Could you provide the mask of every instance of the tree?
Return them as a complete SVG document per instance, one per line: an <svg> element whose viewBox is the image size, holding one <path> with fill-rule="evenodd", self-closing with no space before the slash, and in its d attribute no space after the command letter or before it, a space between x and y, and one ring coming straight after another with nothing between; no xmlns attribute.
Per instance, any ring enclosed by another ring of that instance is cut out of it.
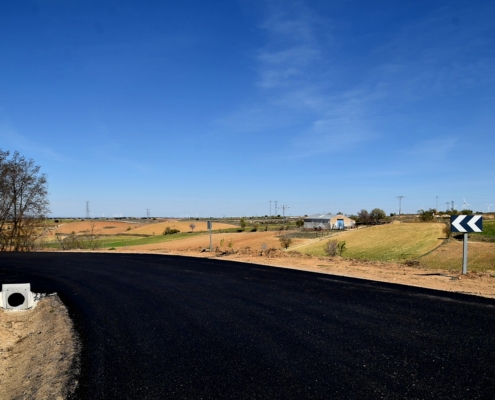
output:
<svg viewBox="0 0 495 400"><path fill-rule="evenodd" d="M296 225L298 228L302 228L304 225L304 220L300 219L296 221Z"/></svg>
<svg viewBox="0 0 495 400"><path fill-rule="evenodd" d="M386 213L382 210L378 208L376 208L372 210L369 215L372 222L376 224L378 222L386 218Z"/></svg>
<svg viewBox="0 0 495 400"><path fill-rule="evenodd" d="M191 232L193 232L196 226L194 223L190 223L189 226L191 228Z"/></svg>
<svg viewBox="0 0 495 400"><path fill-rule="evenodd" d="M31 251L35 246L35 241L44 234L43 225L49 211L49 207L46 174L40 174L40 167L35 165L33 159L27 159L16 152L9 158L10 153L0 151L0 251Z"/></svg>
<svg viewBox="0 0 495 400"><path fill-rule="evenodd" d="M370 216L367 210L363 209L357 214L357 221L362 224L368 224L372 221L371 220Z"/></svg>

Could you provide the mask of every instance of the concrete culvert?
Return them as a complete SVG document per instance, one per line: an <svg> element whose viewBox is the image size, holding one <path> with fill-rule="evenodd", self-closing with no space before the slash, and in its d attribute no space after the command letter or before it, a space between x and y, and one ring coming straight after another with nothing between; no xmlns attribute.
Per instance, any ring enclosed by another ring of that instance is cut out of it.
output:
<svg viewBox="0 0 495 400"><path fill-rule="evenodd" d="M14 293L9 296L7 301L9 306L14 307L18 307L22 305L26 300L25 296L24 296L20 293Z"/></svg>
<svg viewBox="0 0 495 400"><path fill-rule="evenodd" d="M1 301L0 306L6 309L15 310L25 310L35 306L35 302L33 300L33 295L31 291L29 282L24 284L2 284Z"/></svg>

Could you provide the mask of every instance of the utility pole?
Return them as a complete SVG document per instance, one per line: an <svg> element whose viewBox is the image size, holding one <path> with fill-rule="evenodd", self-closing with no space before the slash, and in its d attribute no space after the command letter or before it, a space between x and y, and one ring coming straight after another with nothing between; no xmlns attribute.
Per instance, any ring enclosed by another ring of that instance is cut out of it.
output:
<svg viewBox="0 0 495 400"><path fill-rule="evenodd" d="M277 209L278 209L277 205L278 201L274 201L275 205L275 215L277 215L276 212L277 214Z"/></svg>
<svg viewBox="0 0 495 400"><path fill-rule="evenodd" d="M89 219L90 217L89 201L86 201L86 219Z"/></svg>
<svg viewBox="0 0 495 400"><path fill-rule="evenodd" d="M399 200L399 217L401 214L401 204L402 198L406 197L404 196L397 196L397 197Z"/></svg>
<svg viewBox="0 0 495 400"><path fill-rule="evenodd" d="M151 218L150 217L150 209L146 209L147 213L147 219Z"/></svg>
<svg viewBox="0 0 495 400"><path fill-rule="evenodd" d="M285 210L289 208L287 205L284 205L281 207L283 211L283 224L285 227Z"/></svg>
<svg viewBox="0 0 495 400"><path fill-rule="evenodd" d="M451 201L451 211L455 210L454 209L454 201Z"/></svg>

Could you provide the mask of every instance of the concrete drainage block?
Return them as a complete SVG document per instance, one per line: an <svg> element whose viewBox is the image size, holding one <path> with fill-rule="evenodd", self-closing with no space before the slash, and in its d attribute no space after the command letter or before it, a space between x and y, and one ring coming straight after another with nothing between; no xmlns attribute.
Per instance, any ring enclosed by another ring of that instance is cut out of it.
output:
<svg viewBox="0 0 495 400"><path fill-rule="evenodd" d="M33 296L31 292L30 286L29 282L24 284L2 284L1 302L0 306L8 310L25 310L33 306Z"/></svg>

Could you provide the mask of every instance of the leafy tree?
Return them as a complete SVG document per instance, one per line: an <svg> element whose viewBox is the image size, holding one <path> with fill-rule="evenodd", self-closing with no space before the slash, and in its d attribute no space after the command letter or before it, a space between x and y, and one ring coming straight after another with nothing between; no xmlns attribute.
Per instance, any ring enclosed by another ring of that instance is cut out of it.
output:
<svg viewBox="0 0 495 400"><path fill-rule="evenodd" d="M371 219L370 215L367 210L363 209L357 213L357 222L361 223L362 224L367 224L371 223Z"/></svg>
<svg viewBox="0 0 495 400"><path fill-rule="evenodd" d="M299 229L300 228L304 226L304 220L300 219L296 221L296 225Z"/></svg>
<svg viewBox="0 0 495 400"><path fill-rule="evenodd" d="M44 234L43 225L49 211L49 207L46 174L40 174L40 167L35 165L33 159L27 159L16 152L9 158L10 153L0 150L0 251L29 251L34 249L36 241Z"/></svg>
<svg viewBox="0 0 495 400"><path fill-rule="evenodd" d="M369 215L370 219L373 223L377 223L380 221L385 219L386 217L386 213L382 210L378 208L376 208L372 210Z"/></svg>
<svg viewBox="0 0 495 400"><path fill-rule="evenodd" d="M190 223L189 226L191 228L191 232L193 232L196 227L197 226L193 223Z"/></svg>

